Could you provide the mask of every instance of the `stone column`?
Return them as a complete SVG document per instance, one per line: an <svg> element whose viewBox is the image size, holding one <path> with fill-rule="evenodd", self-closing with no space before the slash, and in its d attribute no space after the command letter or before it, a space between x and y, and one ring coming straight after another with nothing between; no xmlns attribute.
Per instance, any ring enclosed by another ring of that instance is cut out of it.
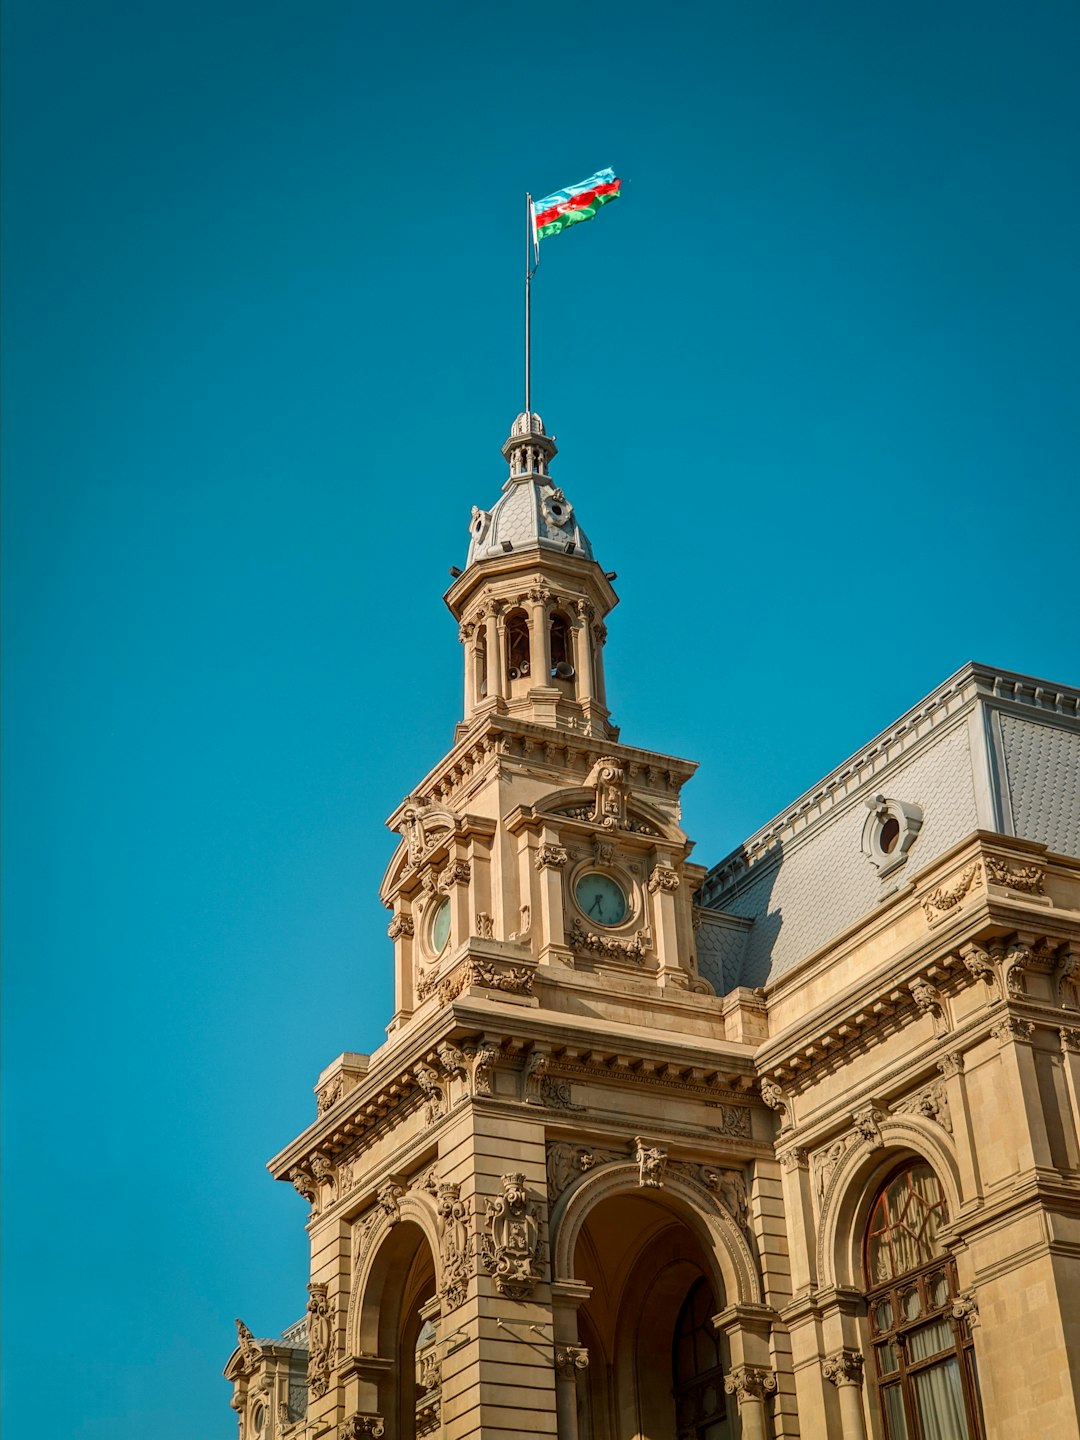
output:
<svg viewBox="0 0 1080 1440"><path fill-rule="evenodd" d="M602 622L598 622L592 627L593 635L593 643L590 648L593 667L594 690L598 700L606 709L606 690L602 654L602 650L607 634L606 626Z"/></svg>
<svg viewBox="0 0 1080 1440"><path fill-rule="evenodd" d="M845 1348L832 1354L822 1362L822 1373L825 1379L837 1386L841 1418L842 1440L866 1440L866 1432L862 1401L862 1389L864 1360L861 1352Z"/></svg>
<svg viewBox="0 0 1080 1440"><path fill-rule="evenodd" d="M967 1204L979 1201L982 1196L981 1178L970 1110L967 1101L963 1054L959 1051L951 1051L938 1060L937 1067L943 1077L956 1148L962 1203Z"/></svg>
<svg viewBox="0 0 1080 1440"><path fill-rule="evenodd" d="M580 1306L588 1300L592 1292L591 1287L579 1281L555 1281L551 1286L554 1342L554 1360L556 1375L556 1408L558 1440L578 1440L578 1383L589 1364L588 1351L578 1343L577 1313Z"/></svg>
<svg viewBox="0 0 1080 1440"><path fill-rule="evenodd" d="M655 950L660 960L657 981L661 987L671 985L686 989L690 983L688 973L679 963L679 954L675 896L680 884L679 872L659 858L650 875L647 888L651 898L652 924Z"/></svg>
<svg viewBox="0 0 1080 1440"><path fill-rule="evenodd" d="M1074 1124L1078 1134L1080 1134L1080 1028L1072 1027L1063 1027L1059 1031L1064 1077Z"/></svg>
<svg viewBox="0 0 1080 1440"><path fill-rule="evenodd" d="M472 907L470 903L471 885L471 865L463 846L455 846L454 852L439 877L439 889L449 897L451 909L451 927L452 945L456 951L472 933Z"/></svg>
<svg viewBox="0 0 1080 1440"><path fill-rule="evenodd" d="M577 601L577 619L572 630L574 641L574 661L577 681L576 694L580 702L589 702L593 697L593 669L588 612L587 602Z"/></svg>
<svg viewBox="0 0 1080 1440"><path fill-rule="evenodd" d="M535 852L535 868L538 873L540 909L540 948L539 957L542 963L549 963L553 957L568 959L571 955L566 943L562 883L562 872L568 861L568 852L558 841L557 832L544 828Z"/></svg>
<svg viewBox="0 0 1080 1440"><path fill-rule="evenodd" d="M532 687L549 686L551 665L550 658L550 642L548 622L548 602L551 596L547 590L538 588L529 591L530 613L530 681Z"/></svg>
<svg viewBox="0 0 1080 1440"><path fill-rule="evenodd" d="M505 658L503 652L505 630L501 614L493 607L485 619L487 645L487 698L503 698L505 694L506 672Z"/></svg>
<svg viewBox="0 0 1080 1440"><path fill-rule="evenodd" d="M1006 1105L1018 1102L1028 1124L1018 1130L1018 1159L1021 1170L1032 1167L1038 1170L1054 1171L1054 1167L1032 1046L1034 1027L1032 1022L1014 1014L1006 1014L993 1028L991 1033L1000 1043L1000 1062L1006 1082Z"/></svg>
<svg viewBox="0 0 1080 1440"><path fill-rule="evenodd" d="M725 1376L724 1383L725 1394L737 1397L743 1440L768 1440L768 1429L765 1408L765 1396L774 1393L777 1387L776 1378L771 1369L746 1364L737 1366Z"/></svg>

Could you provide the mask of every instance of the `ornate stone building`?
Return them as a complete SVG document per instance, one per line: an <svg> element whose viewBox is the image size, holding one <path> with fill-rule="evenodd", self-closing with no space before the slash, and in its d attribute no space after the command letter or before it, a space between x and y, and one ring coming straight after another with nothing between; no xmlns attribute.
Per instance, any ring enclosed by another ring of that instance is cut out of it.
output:
<svg viewBox="0 0 1080 1440"><path fill-rule="evenodd" d="M711 871L691 862L679 801L694 764L622 743L604 703L604 623L617 598L569 502L547 473L556 448L536 415L521 415L503 449L511 473L492 511L473 510L468 561L446 596L464 652L464 709L453 747L389 819L401 839L381 885L394 952L397 998L387 1041L371 1056L345 1052L320 1075L312 1124L270 1163L310 1206L311 1268L306 1319L274 1341L243 1328L227 1369L242 1440L558 1436L562 1440L756 1440L799 1436L864 1440L991 1440L1080 1434L1080 692L970 664Z"/></svg>

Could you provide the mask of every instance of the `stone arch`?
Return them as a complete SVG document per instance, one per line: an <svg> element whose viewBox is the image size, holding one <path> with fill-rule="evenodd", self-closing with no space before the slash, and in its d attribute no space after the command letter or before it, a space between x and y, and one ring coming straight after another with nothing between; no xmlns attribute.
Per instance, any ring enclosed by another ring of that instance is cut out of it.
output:
<svg viewBox="0 0 1080 1440"><path fill-rule="evenodd" d="M570 817L576 819L572 812L583 809L591 812L595 803L596 793L591 787L577 786L556 791L543 798L536 808L537 817L557 819ZM631 786L631 797L628 801L628 815L631 821L645 821L655 833L655 838L676 844L685 844L687 834L656 808L633 794Z"/></svg>
<svg viewBox="0 0 1080 1440"><path fill-rule="evenodd" d="M946 1132L931 1120L916 1115L889 1116L880 1122L881 1146L858 1140L849 1146L837 1164L822 1201L818 1229L818 1274L820 1287L835 1286L863 1289L862 1258L863 1234L875 1193L886 1175L907 1157L923 1161L934 1170L945 1194L950 1218L956 1217L962 1197L954 1144Z"/></svg>
<svg viewBox="0 0 1080 1440"><path fill-rule="evenodd" d="M395 1294L395 1285L400 1279L402 1266L411 1263L421 1245L426 1244L436 1276L438 1272L439 1243L435 1203L425 1191L408 1190L398 1199L396 1213L376 1206L365 1227L357 1230L353 1260L353 1283L346 1329L346 1349L350 1356L379 1353L379 1342L396 1321L396 1313L390 1313L400 1301L400 1294ZM392 1303L389 1311L386 1302L388 1295Z"/></svg>
<svg viewBox="0 0 1080 1440"><path fill-rule="evenodd" d="M668 1173L661 1188L640 1187L638 1166L630 1161L605 1165L579 1179L561 1195L551 1214L553 1280L573 1280L575 1248L589 1214L604 1200L620 1195L640 1193L671 1210L691 1230L714 1267L713 1282L728 1304L762 1305L762 1286L755 1258L738 1224L705 1188L680 1175Z"/></svg>

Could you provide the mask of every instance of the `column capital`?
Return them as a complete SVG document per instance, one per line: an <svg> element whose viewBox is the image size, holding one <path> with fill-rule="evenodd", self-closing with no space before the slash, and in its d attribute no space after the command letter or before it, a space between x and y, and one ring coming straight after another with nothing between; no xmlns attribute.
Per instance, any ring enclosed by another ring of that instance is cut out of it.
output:
<svg viewBox="0 0 1080 1440"><path fill-rule="evenodd" d="M724 1378L725 1394L736 1396L740 1406L751 1401L762 1402L767 1395L777 1391L777 1380L773 1371L765 1367L749 1365L740 1365L733 1368Z"/></svg>
<svg viewBox="0 0 1080 1440"><path fill-rule="evenodd" d="M821 1365L823 1377L838 1387L844 1385L862 1386L864 1358L861 1352L845 1347L823 1359Z"/></svg>

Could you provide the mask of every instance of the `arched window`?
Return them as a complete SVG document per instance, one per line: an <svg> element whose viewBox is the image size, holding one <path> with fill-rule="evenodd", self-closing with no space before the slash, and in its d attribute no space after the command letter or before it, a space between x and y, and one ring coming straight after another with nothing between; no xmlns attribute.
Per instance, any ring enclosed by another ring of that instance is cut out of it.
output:
<svg viewBox="0 0 1080 1440"><path fill-rule="evenodd" d="M868 1314L873 1355L869 1370L877 1395L887 1440L983 1440L983 1427L971 1335L966 1321L952 1316L957 1287L955 1263L937 1236L948 1218L946 1202L935 1173L919 1161L894 1174L876 1197L867 1227L864 1256Z"/></svg>
<svg viewBox="0 0 1080 1440"><path fill-rule="evenodd" d="M551 678L566 681L572 680L574 676L573 653L570 623L566 616L557 611L552 614L550 621L550 646Z"/></svg>
<svg viewBox="0 0 1080 1440"><path fill-rule="evenodd" d="M524 611L519 609L511 611L506 620L506 637L508 676L512 681L530 674L530 639L528 621Z"/></svg>
<svg viewBox="0 0 1080 1440"><path fill-rule="evenodd" d="M672 1363L677 1440L727 1440L729 1432L726 1422L724 1391L724 1371L719 1338L711 1322L717 1308L708 1282L702 1277L693 1285L679 1314L674 1331Z"/></svg>

